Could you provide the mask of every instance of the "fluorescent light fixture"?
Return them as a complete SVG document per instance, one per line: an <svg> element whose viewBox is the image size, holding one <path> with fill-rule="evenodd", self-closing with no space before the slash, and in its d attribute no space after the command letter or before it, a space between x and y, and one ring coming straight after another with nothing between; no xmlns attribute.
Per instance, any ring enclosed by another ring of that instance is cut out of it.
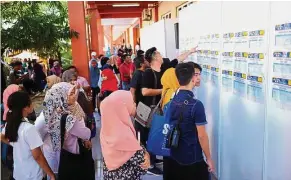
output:
<svg viewBox="0 0 291 180"><path fill-rule="evenodd" d="M141 5L137 3L132 3L130 4L114 4L111 6L116 7L136 7Z"/></svg>

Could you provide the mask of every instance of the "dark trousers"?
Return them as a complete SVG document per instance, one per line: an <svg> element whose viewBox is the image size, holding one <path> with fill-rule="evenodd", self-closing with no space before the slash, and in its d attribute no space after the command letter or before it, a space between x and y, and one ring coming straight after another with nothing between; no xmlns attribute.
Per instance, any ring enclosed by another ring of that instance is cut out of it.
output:
<svg viewBox="0 0 291 180"><path fill-rule="evenodd" d="M96 97L100 91L100 88L98 87L91 87L92 91L92 102L94 110L95 110L96 106Z"/></svg>
<svg viewBox="0 0 291 180"><path fill-rule="evenodd" d="M209 172L208 171L208 167L205 161L198 162L191 165L181 165L176 161L168 157L164 157L164 161L163 168L164 168L163 175L163 180L209 180L210 176Z"/></svg>
<svg viewBox="0 0 291 180"><path fill-rule="evenodd" d="M150 130L149 128L144 127L139 123L136 121L135 122L135 128L137 133L140 132L140 141L142 145L146 148L146 145L148 138ZM150 159L151 165L155 165L156 157L156 156L150 153L149 152L150 156Z"/></svg>
<svg viewBox="0 0 291 180"><path fill-rule="evenodd" d="M73 154L63 149L61 151L60 159L60 163L58 171L58 180L95 180L95 175L94 162L92 158L92 150L88 151L84 154Z"/></svg>

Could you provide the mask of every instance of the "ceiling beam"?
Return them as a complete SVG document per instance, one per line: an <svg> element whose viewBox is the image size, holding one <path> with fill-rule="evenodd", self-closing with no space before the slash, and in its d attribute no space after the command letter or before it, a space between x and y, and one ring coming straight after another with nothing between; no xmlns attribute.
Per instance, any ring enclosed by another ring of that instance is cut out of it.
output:
<svg viewBox="0 0 291 180"><path fill-rule="evenodd" d="M122 13L118 14L102 14L100 15L102 19L103 18L140 18L142 15L142 13Z"/></svg>
<svg viewBox="0 0 291 180"><path fill-rule="evenodd" d="M110 4L108 5L117 4L136 4L134 3L143 4L153 4L159 2L157 1L92 1L95 2L96 5L106 5Z"/></svg>
<svg viewBox="0 0 291 180"><path fill-rule="evenodd" d="M105 9L120 8L149 8L150 7L149 4L146 3L146 4L139 3L139 6L133 6L135 7L130 6L126 7L113 7L112 4L101 5L97 5L98 10Z"/></svg>
<svg viewBox="0 0 291 180"><path fill-rule="evenodd" d="M140 13L142 12L144 8L136 7L121 7L119 8L115 8L105 9L101 9L97 10L99 11L99 14L111 14L126 13Z"/></svg>

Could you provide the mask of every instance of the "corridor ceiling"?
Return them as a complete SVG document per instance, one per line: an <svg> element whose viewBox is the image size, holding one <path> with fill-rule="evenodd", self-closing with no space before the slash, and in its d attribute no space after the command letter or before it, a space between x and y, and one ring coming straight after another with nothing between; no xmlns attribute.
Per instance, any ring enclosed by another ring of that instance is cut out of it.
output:
<svg viewBox="0 0 291 180"><path fill-rule="evenodd" d="M109 18L105 19L101 19L101 24L105 26L109 25L113 25L113 38L114 40L118 38L124 31L138 20L138 18Z"/></svg>
<svg viewBox="0 0 291 180"><path fill-rule="evenodd" d="M158 1L89 1L88 4L96 5L97 6L95 9L98 9L99 13L100 14L102 19L105 18L137 18L141 17L142 13L142 12L145 8L152 7L158 3ZM95 8L89 8L89 9L93 9Z"/></svg>
<svg viewBox="0 0 291 180"><path fill-rule="evenodd" d="M151 7L154 7L154 5L157 5L158 1L88 1L88 4L93 5L95 5L95 8L88 8L88 10L92 10L97 9L101 17L101 24L105 26L108 25L113 25L113 39L117 38L118 37L129 27L133 24L140 18L142 17L142 13L144 9Z"/></svg>

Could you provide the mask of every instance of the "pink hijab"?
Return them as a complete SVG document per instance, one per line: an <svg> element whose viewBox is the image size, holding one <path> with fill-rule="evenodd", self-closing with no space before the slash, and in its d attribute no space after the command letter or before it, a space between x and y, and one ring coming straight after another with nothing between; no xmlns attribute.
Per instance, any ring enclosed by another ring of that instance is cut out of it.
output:
<svg viewBox="0 0 291 180"><path fill-rule="evenodd" d="M7 112L9 111L8 104L7 106L9 96L15 92L19 91L19 86L15 84L12 84L10 85L4 90L3 95L4 112L3 116L3 120L6 120Z"/></svg>
<svg viewBox="0 0 291 180"><path fill-rule="evenodd" d="M130 115L134 112L135 107L132 95L129 91L118 90L114 92L109 96L104 99L101 103L101 115L102 113L101 122L101 132L100 137L102 152L107 167L110 171L117 169L127 162L137 151L142 149L136 137L136 133L131 120Z"/></svg>

